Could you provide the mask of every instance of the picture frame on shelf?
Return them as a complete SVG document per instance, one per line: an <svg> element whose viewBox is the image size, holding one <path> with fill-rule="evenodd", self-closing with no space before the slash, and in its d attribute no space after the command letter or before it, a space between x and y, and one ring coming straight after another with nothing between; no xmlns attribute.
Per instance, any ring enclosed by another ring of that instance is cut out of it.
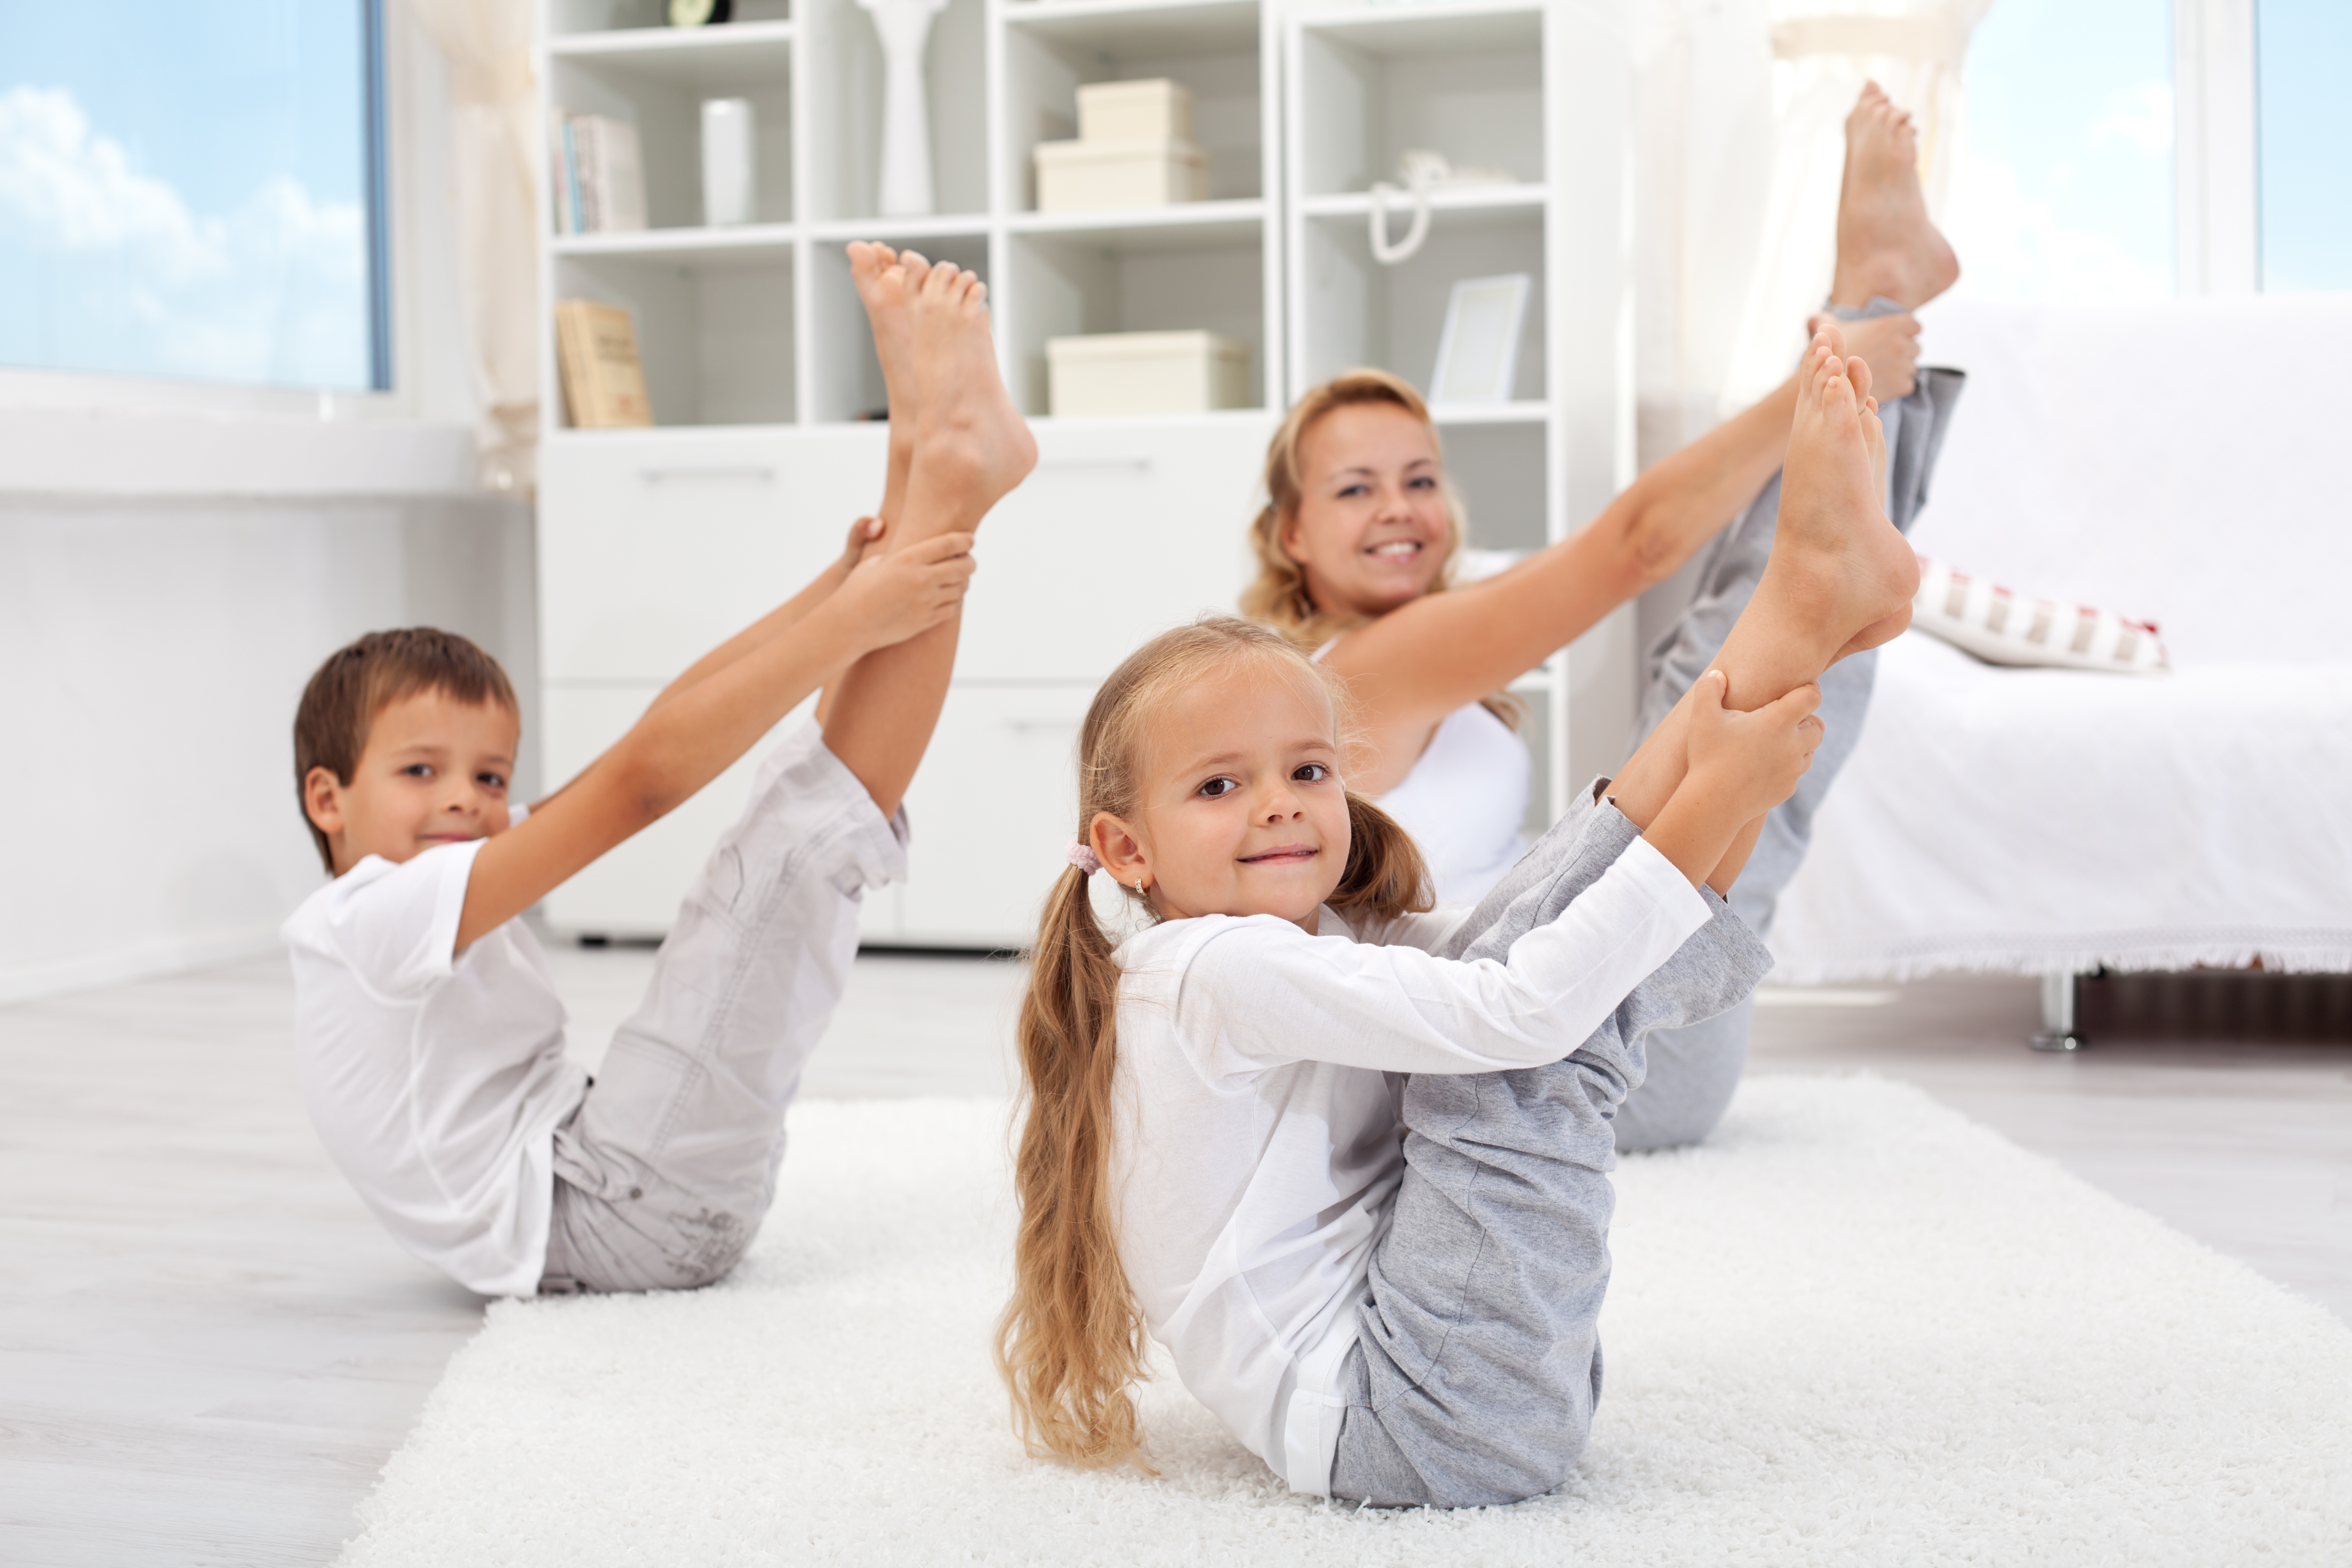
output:
<svg viewBox="0 0 2352 1568"><path fill-rule="evenodd" d="M1451 291L1429 389L1431 402L1441 405L1509 403L1515 383L1518 348L1532 282L1529 274L1515 273L1456 281Z"/></svg>

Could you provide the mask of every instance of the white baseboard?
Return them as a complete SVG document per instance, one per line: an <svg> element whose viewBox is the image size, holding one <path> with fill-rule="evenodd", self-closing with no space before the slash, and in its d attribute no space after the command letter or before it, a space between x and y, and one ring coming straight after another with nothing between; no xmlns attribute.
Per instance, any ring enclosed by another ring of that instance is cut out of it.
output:
<svg viewBox="0 0 2352 1568"><path fill-rule="evenodd" d="M196 935L159 939L127 948L23 965L0 966L0 1005L153 977L262 955L280 947L277 923L269 923Z"/></svg>

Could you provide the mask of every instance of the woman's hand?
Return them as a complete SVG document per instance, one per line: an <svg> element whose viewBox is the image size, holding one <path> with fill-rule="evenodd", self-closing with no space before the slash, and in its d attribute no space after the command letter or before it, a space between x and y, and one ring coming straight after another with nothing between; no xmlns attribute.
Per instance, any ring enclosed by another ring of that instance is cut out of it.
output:
<svg viewBox="0 0 2352 1568"><path fill-rule="evenodd" d="M867 651L899 643L951 619L960 608L977 563L971 553L973 534L961 532L940 535L897 551L866 555L851 571L824 607L854 628L852 635Z"/></svg>
<svg viewBox="0 0 2352 1568"><path fill-rule="evenodd" d="M1806 772L1826 729L1816 714L1822 693L1815 683L1798 687L1776 701L1746 714L1723 706L1728 680L1720 670L1709 670L1693 688L1687 733L1688 770L1686 780L1738 823L1759 816L1789 798Z"/></svg>
<svg viewBox="0 0 2352 1568"><path fill-rule="evenodd" d="M1902 312L1855 320L1837 320L1823 314L1808 319L1807 332L1813 335L1825 321L1835 325L1844 340L1848 355L1863 358L1870 368L1874 393L1885 403L1908 396L1915 388L1919 354L1919 322L1914 314Z"/></svg>

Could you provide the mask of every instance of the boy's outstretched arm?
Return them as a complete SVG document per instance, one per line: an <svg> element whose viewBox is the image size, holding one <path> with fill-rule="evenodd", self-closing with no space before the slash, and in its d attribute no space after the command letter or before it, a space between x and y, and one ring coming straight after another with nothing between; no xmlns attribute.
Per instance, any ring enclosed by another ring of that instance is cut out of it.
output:
<svg viewBox="0 0 2352 1568"><path fill-rule="evenodd" d="M954 617L972 572L969 533L944 533L862 563L793 623L696 681L667 693L618 742L521 824L486 841L474 862L455 942L458 949L523 911L572 876L688 798L739 759L802 700L871 651L922 635Z"/></svg>
<svg viewBox="0 0 2352 1568"><path fill-rule="evenodd" d="M891 387L894 437L901 409L911 406L914 444L902 510L885 519L884 547L899 550L944 533L965 534L1035 466L1036 446L999 375L982 284L951 264L925 265L918 256L905 255L864 286L887 375L896 362L906 385ZM824 722L825 745L853 772L885 815L895 814L928 745L946 695L960 629L960 616L950 616L929 632L865 656L832 688ZM885 342L903 319L907 349L902 358Z"/></svg>

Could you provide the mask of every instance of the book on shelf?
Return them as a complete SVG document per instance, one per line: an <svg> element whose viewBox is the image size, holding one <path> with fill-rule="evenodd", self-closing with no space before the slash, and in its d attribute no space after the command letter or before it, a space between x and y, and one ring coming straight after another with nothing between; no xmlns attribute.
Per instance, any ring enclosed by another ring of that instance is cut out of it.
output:
<svg viewBox="0 0 2352 1568"><path fill-rule="evenodd" d="M594 301L578 299L559 300L555 307L560 374L570 425L580 429L648 426L653 423L632 319L625 310Z"/></svg>
<svg viewBox="0 0 2352 1568"><path fill-rule="evenodd" d="M635 122L602 115L558 112L551 118L551 177L557 231L563 234L635 231L647 227L641 142Z"/></svg>

